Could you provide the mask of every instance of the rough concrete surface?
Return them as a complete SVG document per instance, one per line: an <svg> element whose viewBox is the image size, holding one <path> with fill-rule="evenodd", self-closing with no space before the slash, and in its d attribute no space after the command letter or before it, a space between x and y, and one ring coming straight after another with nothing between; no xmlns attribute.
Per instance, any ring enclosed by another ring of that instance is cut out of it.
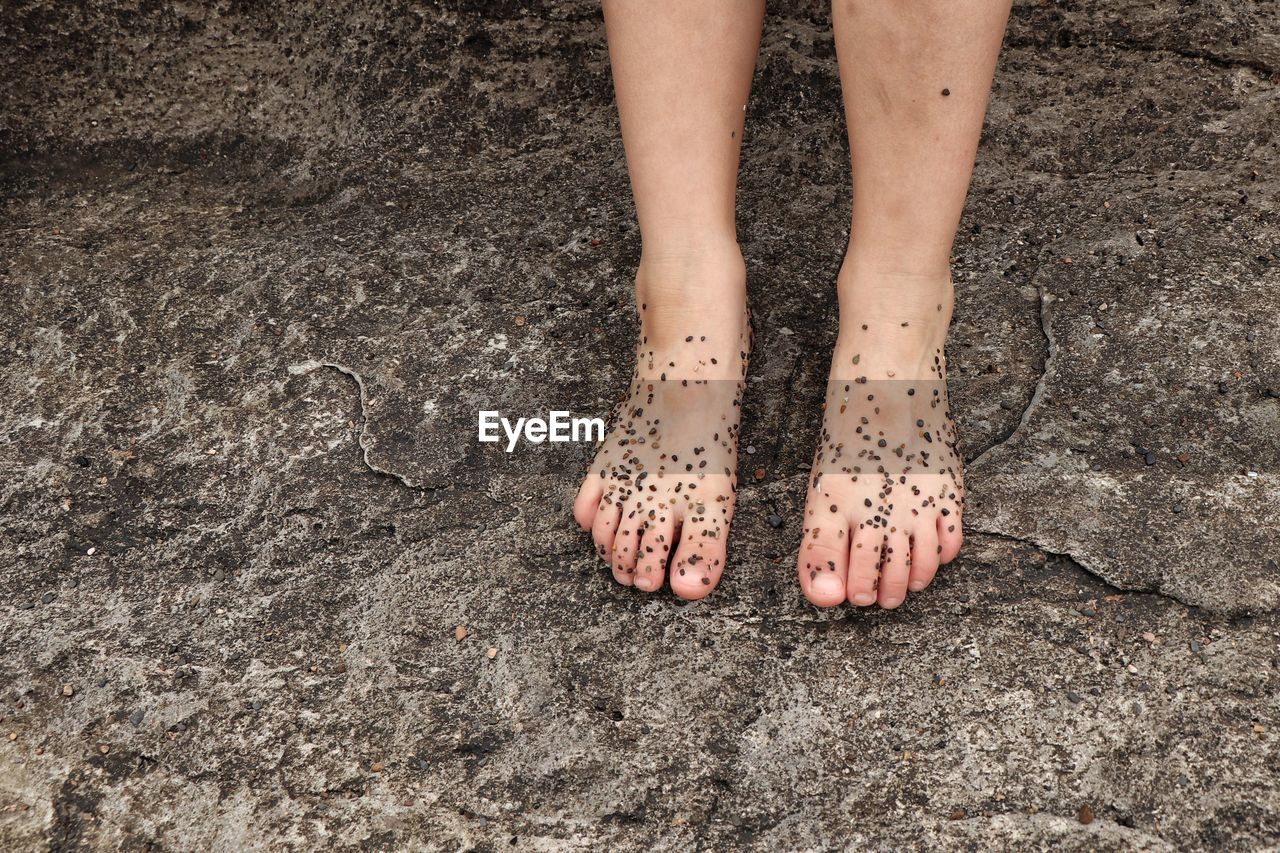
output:
<svg viewBox="0 0 1280 853"><path fill-rule="evenodd" d="M850 187L827 7L778 3L770 12L746 130L740 217L759 340L746 402L744 476L725 583L697 605L616 587L566 512L589 447L543 446L508 455L473 440L476 409L603 411L625 385L634 319L629 284L638 250L598 11L591 3L12 2L0 10L0 323L0 620L0 841L5 849L904 849L1273 849L1279 844L1280 550L1280 18L1275 1L1150 0L1016 4L955 257L958 309L949 354L972 494L964 554L899 612L816 611L799 596L791 564L834 320L834 280L845 236Z"/></svg>

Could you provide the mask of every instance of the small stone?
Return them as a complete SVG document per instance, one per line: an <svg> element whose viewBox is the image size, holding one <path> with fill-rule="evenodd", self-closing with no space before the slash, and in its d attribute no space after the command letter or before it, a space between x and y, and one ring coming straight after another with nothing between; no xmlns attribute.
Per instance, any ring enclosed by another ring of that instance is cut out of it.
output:
<svg viewBox="0 0 1280 853"><path fill-rule="evenodd" d="M41 596L41 602L46 605L51 603L55 600L56 596L53 592L47 592Z"/></svg>
<svg viewBox="0 0 1280 853"><path fill-rule="evenodd" d="M1077 704L1081 702L1082 698L1079 694L1072 690L1068 690L1066 694L1068 700L1073 704Z"/></svg>
<svg viewBox="0 0 1280 853"><path fill-rule="evenodd" d="M1131 709L1134 716L1140 716L1143 710L1142 705L1136 701L1132 703Z"/></svg>
<svg viewBox="0 0 1280 853"><path fill-rule="evenodd" d="M461 641L467 637L468 633L467 629L465 625L459 624L455 629L454 636L457 641Z"/></svg>
<svg viewBox="0 0 1280 853"><path fill-rule="evenodd" d="M782 527L784 523L784 519L780 515L774 514L769 514L766 519L767 523L773 528L777 529Z"/></svg>
<svg viewBox="0 0 1280 853"><path fill-rule="evenodd" d="M34 606L34 601L30 600L26 600L18 604L18 610L31 610Z"/></svg>
<svg viewBox="0 0 1280 853"><path fill-rule="evenodd" d="M108 754L111 748L109 744L101 744L99 747L99 752L104 755Z"/></svg>
<svg viewBox="0 0 1280 853"><path fill-rule="evenodd" d="M373 762L370 766L371 772L377 773L381 773L385 768L385 762Z"/></svg>
<svg viewBox="0 0 1280 853"><path fill-rule="evenodd" d="M749 455L754 455L756 451L755 445L747 445L745 448L745 452Z"/></svg>
<svg viewBox="0 0 1280 853"><path fill-rule="evenodd" d="M753 475L755 480L759 481L764 479L767 472L762 468L758 468L754 470Z"/></svg>
<svg viewBox="0 0 1280 853"><path fill-rule="evenodd" d="M70 697L74 695L74 689L70 684L62 686L62 695L66 697Z"/></svg>
<svg viewBox="0 0 1280 853"><path fill-rule="evenodd" d="M1088 803L1082 805L1078 811L1077 816L1078 821L1083 825L1087 825L1092 823L1094 819L1094 811Z"/></svg>
<svg viewBox="0 0 1280 853"><path fill-rule="evenodd" d="M1082 607L1079 611L1081 615L1086 617L1091 618L1097 615L1097 611L1090 607Z"/></svg>
<svg viewBox="0 0 1280 853"><path fill-rule="evenodd" d="M215 581L221 581L225 579L226 575L226 571L220 568L215 571L213 576Z"/></svg>
<svg viewBox="0 0 1280 853"><path fill-rule="evenodd" d="M1145 464L1149 466L1152 466L1156 464L1156 457L1153 452L1148 451L1144 455L1143 459Z"/></svg>
<svg viewBox="0 0 1280 853"><path fill-rule="evenodd" d="M494 659L498 652L498 648L490 646L486 651L486 656L490 659Z"/></svg>
<svg viewBox="0 0 1280 853"><path fill-rule="evenodd" d="M1185 508L1182 503L1173 503L1172 510L1175 514L1179 514L1183 512Z"/></svg>
<svg viewBox="0 0 1280 853"><path fill-rule="evenodd" d="M130 723L135 727L140 726L144 719L146 713L144 709L138 709L131 713L129 717Z"/></svg>
<svg viewBox="0 0 1280 853"><path fill-rule="evenodd" d="M967 815L964 809L957 807L949 814L949 820L956 821L966 819Z"/></svg>

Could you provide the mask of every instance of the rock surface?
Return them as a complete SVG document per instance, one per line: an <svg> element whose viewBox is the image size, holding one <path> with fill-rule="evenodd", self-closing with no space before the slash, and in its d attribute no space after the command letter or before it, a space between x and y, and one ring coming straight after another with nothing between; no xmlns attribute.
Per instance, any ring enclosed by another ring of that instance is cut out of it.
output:
<svg viewBox="0 0 1280 853"><path fill-rule="evenodd" d="M931 590L895 613L815 611L797 593L791 563L834 319L834 279L846 234L848 183L837 77L825 6L770 11L748 122L739 214L759 336L744 424L744 476L728 574L718 593L698 605L639 595L611 583L566 511L590 449L557 444L507 453L475 441L476 409L602 413L625 384L634 325L629 282L638 249L598 13L592 3L296 4L273 10L237 3L132 5L21 0L0 10L0 175L4 186L1 235L0 610L7 650L0 662L0 839L6 849L643 848L817 848L1258 849L1279 845L1280 603L1280 176L1280 30L1273 2L1020 3L1015 7L955 261L959 305L949 353L972 493L967 549Z"/></svg>

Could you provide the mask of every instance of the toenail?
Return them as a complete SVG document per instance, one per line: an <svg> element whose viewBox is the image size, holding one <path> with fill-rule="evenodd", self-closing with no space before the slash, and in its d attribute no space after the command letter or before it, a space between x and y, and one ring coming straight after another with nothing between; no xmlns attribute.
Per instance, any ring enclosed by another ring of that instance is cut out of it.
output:
<svg viewBox="0 0 1280 853"><path fill-rule="evenodd" d="M910 584L910 589L915 592L921 592L925 587L925 583L921 581L917 581Z"/></svg>
<svg viewBox="0 0 1280 853"><path fill-rule="evenodd" d="M892 608L897 606L902 603L902 598L891 597L890 598L886 598L882 605L886 608Z"/></svg>
<svg viewBox="0 0 1280 853"><path fill-rule="evenodd" d="M855 605L866 606L874 603L875 597L873 593L867 592L863 592L861 593L855 594L852 600Z"/></svg>
<svg viewBox="0 0 1280 853"><path fill-rule="evenodd" d="M833 594L840 594L843 590L843 585L838 577L829 573L818 573L817 577L811 581L811 590L816 593Z"/></svg>

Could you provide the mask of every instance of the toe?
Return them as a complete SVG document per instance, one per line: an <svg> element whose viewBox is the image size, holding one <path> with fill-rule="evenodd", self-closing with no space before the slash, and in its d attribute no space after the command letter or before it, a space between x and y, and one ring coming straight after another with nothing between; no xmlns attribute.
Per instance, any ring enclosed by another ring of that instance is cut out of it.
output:
<svg viewBox="0 0 1280 853"><path fill-rule="evenodd" d="M886 537L881 568L878 601L881 607L889 609L894 608L902 604L906 597L910 572L910 548L907 535L902 531L894 531Z"/></svg>
<svg viewBox="0 0 1280 853"><path fill-rule="evenodd" d="M710 593L718 583L723 572L726 555L725 537L713 529L686 523L682 531L681 540L671 566L671 589L683 599L690 600L700 599Z"/></svg>
<svg viewBox="0 0 1280 853"><path fill-rule="evenodd" d="M923 591L932 581L939 567L939 549L936 525L922 523L914 531L910 541L911 553L911 566L908 586L911 592Z"/></svg>
<svg viewBox="0 0 1280 853"><path fill-rule="evenodd" d="M612 549L615 536L621 517L621 507L617 500L609 495L605 495L599 502L592 522L591 533L598 553L602 560L611 562Z"/></svg>
<svg viewBox="0 0 1280 853"><path fill-rule="evenodd" d="M634 511L624 513L611 547L611 565L615 579L625 585L631 585L637 565L637 557L643 531L639 522L634 516Z"/></svg>
<svg viewBox="0 0 1280 853"><path fill-rule="evenodd" d="M820 607L832 607L844 602L846 594L846 579L848 568L848 532L843 518L824 518L824 523L805 529L797 559L797 572L802 589L808 601Z"/></svg>
<svg viewBox="0 0 1280 853"><path fill-rule="evenodd" d="M631 577L638 579L637 586L644 591L656 590L662 585L675 536L675 522L667 515L656 515L653 519L647 521L640 544L635 573Z"/></svg>
<svg viewBox="0 0 1280 853"><path fill-rule="evenodd" d="M943 564L950 562L959 554L963 541L963 533L960 514L957 508L943 508L936 524L938 540L941 550L939 554L939 562Z"/></svg>
<svg viewBox="0 0 1280 853"><path fill-rule="evenodd" d="M876 602L880 573L881 551L884 541L883 531L866 525L854 531L850 552L847 582L847 595L850 603L859 606L868 606Z"/></svg>
<svg viewBox="0 0 1280 853"><path fill-rule="evenodd" d="M603 480L593 472L584 479L573 504L573 514L576 521L583 530L591 530L604 489Z"/></svg>

